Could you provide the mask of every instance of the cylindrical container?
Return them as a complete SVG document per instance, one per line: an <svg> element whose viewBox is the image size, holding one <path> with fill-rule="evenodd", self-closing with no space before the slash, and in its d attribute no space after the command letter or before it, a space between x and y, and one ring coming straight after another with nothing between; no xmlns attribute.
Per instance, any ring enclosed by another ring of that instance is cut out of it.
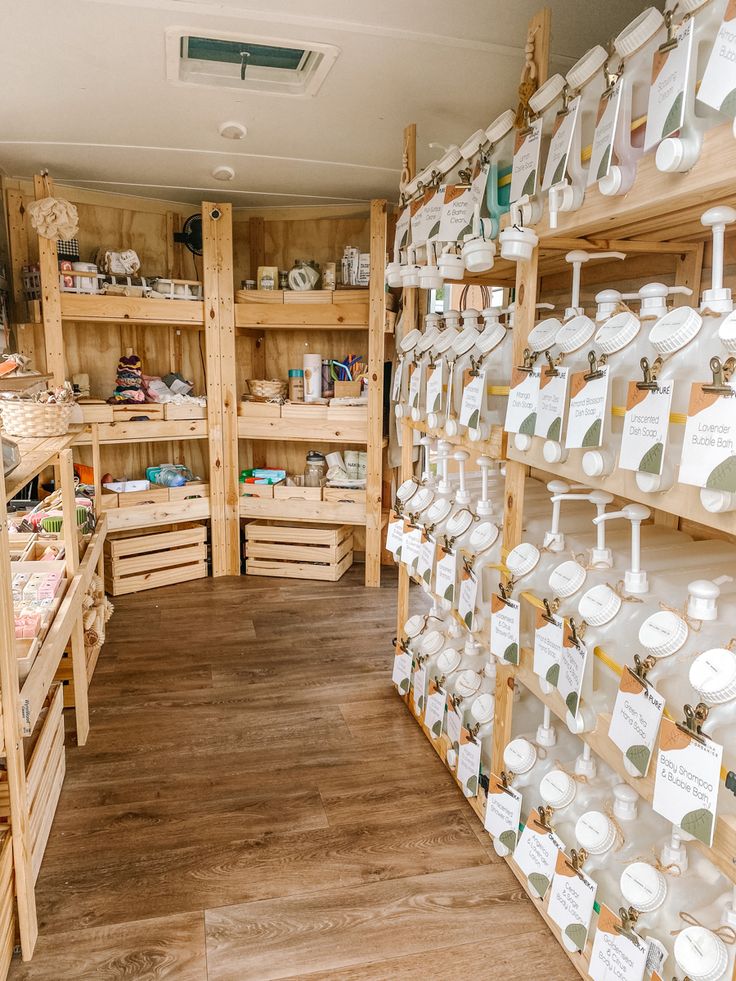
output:
<svg viewBox="0 0 736 981"><path fill-rule="evenodd" d="M304 371L301 369L289 369L288 373L289 379L289 400L293 402L299 402L304 401Z"/></svg>
<svg viewBox="0 0 736 981"><path fill-rule="evenodd" d="M323 359L321 367L322 377L322 398L334 398L334 381L331 375L331 365L329 359Z"/></svg>
<svg viewBox="0 0 736 981"><path fill-rule="evenodd" d="M336 286L336 262L328 262L323 266L322 281L322 289L335 290Z"/></svg>
<svg viewBox="0 0 736 981"><path fill-rule="evenodd" d="M347 474L347 468L341 452L337 451L334 451L325 455L328 468L337 468L346 472Z"/></svg>
<svg viewBox="0 0 736 981"><path fill-rule="evenodd" d="M289 290L288 274L288 270L280 270L278 275L279 287L280 290Z"/></svg>
<svg viewBox="0 0 736 981"><path fill-rule="evenodd" d="M241 287L247 291L256 290L256 280L252 279L247 279L241 282Z"/></svg>
<svg viewBox="0 0 736 981"><path fill-rule="evenodd" d="M320 354L304 354L303 359L304 389L304 401L308 403L321 400L322 394L322 358Z"/></svg>
<svg viewBox="0 0 736 981"><path fill-rule="evenodd" d="M306 461L304 477L304 485L307 487L320 487L326 472L326 463L324 455L318 451L310 450L306 457Z"/></svg>
<svg viewBox="0 0 736 981"><path fill-rule="evenodd" d="M355 450L346 450L344 453L345 465L349 480L355 480L359 479L359 452Z"/></svg>

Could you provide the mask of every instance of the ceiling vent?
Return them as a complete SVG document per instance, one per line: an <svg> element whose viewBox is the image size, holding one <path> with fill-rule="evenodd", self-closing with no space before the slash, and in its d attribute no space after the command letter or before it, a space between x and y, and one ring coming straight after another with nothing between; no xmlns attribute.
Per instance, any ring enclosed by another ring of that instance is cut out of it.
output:
<svg viewBox="0 0 736 981"><path fill-rule="evenodd" d="M335 46L288 40L227 34L206 35L191 33L185 30L176 29L166 32L167 80L180 83L225 87L262 93L303 96L316 94L338 56L339 49Z"/></svg>

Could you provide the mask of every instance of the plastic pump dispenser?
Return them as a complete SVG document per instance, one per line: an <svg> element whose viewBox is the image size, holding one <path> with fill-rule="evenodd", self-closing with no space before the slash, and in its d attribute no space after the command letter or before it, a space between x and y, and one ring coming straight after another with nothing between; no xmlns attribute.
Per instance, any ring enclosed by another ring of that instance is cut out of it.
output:
<svg viewBox="0 0 736 981"><path fill-rule="evenodd" d="M611 512L600 514L592 521L597 527L604 522L623 517L631 522L631 568L625 571L624 584L626 592L634 594L643 594L648 592L648 582L646 572L641 569L641 522L649 518L651 510L642 504L630 503L618 512Z"/></svg>
<svg viewBox="0 0 736 981"><path fill-rule="evenodd" d="M561 501L586 501L592 503L596 507L597 518L592 519L598 528L597 545L593 552L591 558L592 562L608 565L612 565L612 553L605 545L605 533L603 523L604 516L612 517L606 514L605 509L614 499L612 494L597 489L589 492L573 493L567 491L555 494L551 499L553 506L552 521L543 543L548 550L559 552L564 549L565 541L564 534L559 530Z"/></svg>

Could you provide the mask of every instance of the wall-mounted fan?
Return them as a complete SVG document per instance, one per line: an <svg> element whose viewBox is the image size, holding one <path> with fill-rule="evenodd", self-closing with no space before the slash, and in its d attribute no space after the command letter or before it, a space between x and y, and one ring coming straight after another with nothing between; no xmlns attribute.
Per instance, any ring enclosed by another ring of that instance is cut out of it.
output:
<svg viewBox="0 0 736 981"><path fill-rule="evenodd" d="M201 214L197 213L187 218L182 231L174 233L174 242L182 243L195 255L200 256L203 254L202 233L202 221Z"/></svg>

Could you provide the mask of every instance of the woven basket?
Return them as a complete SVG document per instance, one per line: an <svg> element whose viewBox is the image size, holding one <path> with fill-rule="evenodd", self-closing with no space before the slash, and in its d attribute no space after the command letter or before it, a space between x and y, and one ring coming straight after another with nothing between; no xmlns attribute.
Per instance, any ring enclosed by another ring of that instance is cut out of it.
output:
<svg viewBox="0 0 736 981"><path fill-rule="evenodd" d="M43 403L17 399L0 400L0 416L5 432L11 437L46 437L62 435L68 433L73 403Z"/></svg>
<svg viewBox="0 0 736 981"><path fill-rule="evenodd" d="M288 390L288 382L274 379L269 380L259 379L248 379L247 383L251 394L257 397L269 399L285 398Z"/></svg>

